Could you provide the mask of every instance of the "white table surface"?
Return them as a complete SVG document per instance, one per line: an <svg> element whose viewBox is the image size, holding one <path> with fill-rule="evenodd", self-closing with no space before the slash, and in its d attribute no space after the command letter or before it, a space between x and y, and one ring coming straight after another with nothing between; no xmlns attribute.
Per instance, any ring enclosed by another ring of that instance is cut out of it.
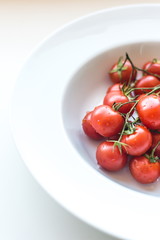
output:
<svg viewBox="0 0 160 240"><path fill-rule="evenodd" d="M26 167L17 150L10 130L8 115L8 110L17 75L25 59L32 49L45 37L53 31L67 22L75 18L100 9L125 4L140 3L151 2L146 0L145 1L109 0L42 0L28 0L16 1L0 0L0 147L0 238L2 240L78 240L112 240L116 238L107 235L87 225L72 215L64 209L49 196L39 185L34 179ZM154 1L155 3L160 1Z"/></svg>

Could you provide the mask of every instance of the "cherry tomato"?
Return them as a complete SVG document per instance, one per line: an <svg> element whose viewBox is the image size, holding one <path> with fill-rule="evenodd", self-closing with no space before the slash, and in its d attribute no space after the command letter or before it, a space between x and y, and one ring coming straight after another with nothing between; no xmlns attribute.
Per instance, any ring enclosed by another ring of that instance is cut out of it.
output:
<svg viewBox="0 0 160 240"><path fill-rule="evenodd" d="M109 137L113 136L117 134L121 131L123 127L124 121L123 117L117 112L113 110L110 106L104 105L100 105L94 109L91 118L91 123L94 129L101 135L105 137Z"/></svg>
<svg viewBox="0 0 160 240"><path fill-rule="evenodd" d="M120 60L119 61L119 62L114 64L111 69L109 73L110 77L112 81L112 82L117 83L122 82L120 83L128 82L130 79L131 77L131 81L135 80L137 73L137 72L135 69L134 71L131 64L128 60L124 63L124 61ZM122 65L124 64L124 66Z"/></svg>
<svg viewBox="0 0 160 240"><path fill-rule="evenodd" d="M153 76L147 75L145 76L144 76L140 79L136 81L135 88L150 88L154 87L158 85L160 85L160 83L159 79ZM135 94L138 95L149 92L153 89L137 89L136 91L135 89Z"/></svg>
<svg viewBox="0 0 160 240"><path fill-rule="evenodd" d="M139 156L147 152L151 146L152 142L152 136L149 130L144 126L136 125L135 128L135 132L127 135L123 135L121 141L123 143L127 145L122 145L124 151L130 155L135 156Z"/></svg>
<svg viewBox="0 0 160 240"><path fill-rule="evenodd" d="M97 133L93 127L92 127L91 123L91 119L92 111L90 112L88 112L85 116L82 121L82 127L84 131L85 134L89 137L95 140L100 140L104 138L104 137Z"/></svg>
<svg viewBox="0 0 160 240"><path fill-rule="evenodd" d="M123 86L122 84L118 83L111 85L108 89L106 93L108 93L112 91L121 91L121 90Z"/></svg>
<svg viewBox="0 0 160 240"><path fill-rule="evenodd" d="M160 61L156 59L151 60L153 61L148 61L148 62L144 64L143 69L150 73L160 75Z"/></svg>
<svg viewBox="0 0 160 240"><path fill-rule="evenodd" d="M115 147L113 142L109 142L105 141L106 142L103 142L97 147L96 156L98 164L105 169L109 171L116 171L122 169L126 164L127 160L127 156L122 150L122 153L116 145Z"/></svg>
<svg viewBox="0 0 160 240"><path fill-rule="evenodd" d="M151 149L152 151L156 146L155 153L155 155L159 157L160 159L160 146L159 144L156 148L157 143L158 144L159 141L160 143L160 130L157 132L152 132L152 141L153 139Z"/></svg>
<svg viewBox="0 0 160 240"><path fill-rule="evenodd" d="M135 157L130 161L129 168L132 175L138 182L145 184L154 182L159 178L160 172L160 166L159 162L150 162L149 159L144 156L139 156L141 157Z"/></svg>
<svg viewBox="0 0 160 240"><path fill-rule="evenodd" d="M104 96L103 104L108 105L112 107L114 103L128 103L126 104L125 104L118 109L119 112L122 113L126 113L124 114L128 113L133 106L134 105L133 103L129 103L129 101L128 97L125 96L122 91L109 91L111 92L107 93L105 97Z"/></svg>
<svg viewBox="0 0 160 240"><path fill-rule="evenodd" d="M160 97L153 94L150 95L141 97L141 98L138 103L136 107L138 114L142 123L150 129L160 129Z"/></svg>

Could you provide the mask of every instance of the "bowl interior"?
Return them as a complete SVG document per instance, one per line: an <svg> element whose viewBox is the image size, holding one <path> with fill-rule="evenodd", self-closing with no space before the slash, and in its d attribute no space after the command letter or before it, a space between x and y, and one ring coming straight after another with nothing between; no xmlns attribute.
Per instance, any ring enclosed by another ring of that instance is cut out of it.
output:
<svg viewBox="0 0 160 240"><path fill-rule="evenodd" d="M105 171L97 165L95 156L96 148L99 143L90 139L83 133L81 125L82 120L87 111L93 110L95 106L102 104L105 93L107 89L112 83L108 76L108 72L112 65L118 60L120 56L125 56L126 51L137 66L141 67L145 62L154 58L160 58L160 42L141 42L132 44L120 46L106 51L91 59L78 69L70 81L67 87L64 95L62 113L64 126L68 137L71 142L84 161L85 161L100 174L102 174L106 177L105 182L109 178L118 183L124 186L132 189L138 191L158 196L160 195L160 188L158 182L153 184L143 185L138 183L134 180L130 174L127 165L123 170L114 173Z"/></svg>

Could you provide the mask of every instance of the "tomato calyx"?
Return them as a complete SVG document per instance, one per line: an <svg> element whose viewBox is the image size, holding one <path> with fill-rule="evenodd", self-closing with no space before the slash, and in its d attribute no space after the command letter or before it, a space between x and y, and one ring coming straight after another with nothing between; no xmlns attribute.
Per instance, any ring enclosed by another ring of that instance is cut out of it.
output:
<svg viewBox="0 0 160 240"><path fill-rule="evenodd" d="M123 135L129 135L134 133L136 129L135 124L132 122L127 122L124 130Z"/></svg>
<svg viewBox="0 0 160 240"><path fill-rule="evenodd" d="M105 142L113 142L114 143L113 147L116 148L114 147L118 147L119 150L122 155L122 146L125 146L123 147L128 146L128 144L120 142L119 140L108 140Z"/></svg>
<svg viewBox="0 0 160 240"><path fill-rule="evenodd" d="M149 159L150 162L153 163L160 161L159 157L155 155L155 151L158 146L160 145L160 140L152 150L150 154L145 154L144 156L148 159Z"/></svg>
<svg viewBox="0 0 160 240"><path fill-rule="evenodd" d="M123 57L120 57L118 61L117 66L110 71L109 73L113 73L117 72L119 76L120 79L122 79L122 72L123 70L127 70L127 66L124 66L126 61L127 60L123 61Z"/></svg>
<svg viewBox="0 0 160 240"><path fill-rule="evenodd" d="M153 58L152 63L152 64L156 63L160 64L160 60L156 59L158 58Z"/></svg>
<svg viewBox="0 0 160 240"><path fill-rule="evenodd" d="M145 154L144 156L150 161L148 162L154 163L158 162L160 159L159 160L158 156L154 156L152 157L151 155Z"/></svg>

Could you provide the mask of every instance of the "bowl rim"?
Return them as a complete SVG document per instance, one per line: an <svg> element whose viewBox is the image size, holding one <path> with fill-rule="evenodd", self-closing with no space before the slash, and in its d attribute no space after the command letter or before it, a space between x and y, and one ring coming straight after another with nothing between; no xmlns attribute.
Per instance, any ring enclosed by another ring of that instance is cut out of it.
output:
<svg viewBox="0 0 160 240"><path fill-rule="evenodd" d="M82 20L84 20L93 16L99 15L99 14L108 12L115 11L123 9L137 8L150 7L160 7L160 4L134 4L130 5L127 5L109 8L97 11L78 18L75 20L71 21L68 23L59 28L55 31L42 40L33 50L26 58L26 59L22 65L22 69L25 69L26 63L33 57L36 52L40 50L41 46L46 43L49 39L53 38L56 34L60 32L74 24ZM71 210L73 209L68 208L54 196L54 198L57 202L61 203L62 206L70 212L77 217L81 219L90 225L95 227L95 228L113 236L120 237L125 237L120 235L119 233L111 232L107 229L107 230L102 228L99 226L95 225L86 219L82 218L83 217L76 214L76 213ZM11 130L13 137L13 138L16 143L17 148L19 151L22 158L26 164L32 174L44 189L44 190L48 192L49 195L53 197L53 195L45 189L45 186L41 183L39 181L36 177L34 173L31 169L27 164L25 159L23 156L23 155L19 149L17 141L15 140L13 127L12 116L12 104L11 102L10 109L10 122ZM20 79L21 71L18 78L19 79ZM141 197L143 197L144 194L142 193ZM148 196L148 199L150 199L150 196ZM14 93L13 96L14 98Z"/></svg>

